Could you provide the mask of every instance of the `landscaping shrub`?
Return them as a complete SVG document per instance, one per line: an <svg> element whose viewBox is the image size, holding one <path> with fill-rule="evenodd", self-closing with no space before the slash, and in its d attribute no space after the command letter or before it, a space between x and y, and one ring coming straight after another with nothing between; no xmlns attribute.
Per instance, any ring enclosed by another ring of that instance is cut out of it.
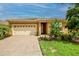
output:
<svg viewBox="0 0 79 59"><path fill-rule="evenodd" d="M8 25L4 25L0 24L0 40L11 35L11 31L9 26Z"/></svg>
<svg viewBox="0 0 79 59"><path fill-rule="evenodd" d="M75 40L79 38L79 32L75 30L69 30L69 33L67 34L65 34L62 32L61 31L62 26L60 22L56 20L56 21L51 24L51 30L49 39L52 40L57 40L70 41Z"/></svg>
<svg viewBox="0 0 79 59"><path fill-rule="evenodd" d="M69 33L68 34L64 34L61 36L61 40L68 41L70 41L79 40L79 32L75 31L69 31Z"/></svg>
<svg viewBox="0 0 79 59"><path fill-rule="evenodd" d="M0 27L0 40L4 38L4 33L2 29Z"/></svg>
<svg viewBox="0 0 79 59"><path fill-rule="evenodd" d="M49 40L45 37L41 37L38 39L45 40Z"/></svg>
<svg viewBox="0 0 79 59"><path fill-rule="evenodd" d="M61 40L66 41L71 41L73 37L72 35L68 34L64 34L61 36Z"/></svg>
<svg viewBox="0 0 79 59"><path fill-rule="evenodd" d="M41 36L37 39L41 40L45 40L46 41L50 40L49 37L45 36Z"/></svg>
<svg viewBox="0 0 79 59"><path fill-rule="evenodd" d="M72 38L72 42L79 43L79 32L77 31L73 31L71 32L73 37Z"/></svg>
<svg viewBox="0 0 79 59"><path fill-rule="evenodd" d="M51 24L51 28L50 35L50 39L55 40L53 39L57 40L60 40L62 38L60 37L62 34L61 30L62 26L62 23L56 20L56 21Z"/></svg>

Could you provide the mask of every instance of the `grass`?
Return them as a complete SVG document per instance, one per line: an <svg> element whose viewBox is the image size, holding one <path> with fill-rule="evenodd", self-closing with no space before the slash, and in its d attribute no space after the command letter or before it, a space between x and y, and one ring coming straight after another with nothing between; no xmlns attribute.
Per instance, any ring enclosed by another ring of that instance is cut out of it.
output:
<svg viewBox="0 0 79 59"><path fill-rule="evenodd" d="M58 41L46 41L42 40L40 41L39 41L42 52L44 56L79 56L79 45L77 44L72 43L68 42Z"/></svg>

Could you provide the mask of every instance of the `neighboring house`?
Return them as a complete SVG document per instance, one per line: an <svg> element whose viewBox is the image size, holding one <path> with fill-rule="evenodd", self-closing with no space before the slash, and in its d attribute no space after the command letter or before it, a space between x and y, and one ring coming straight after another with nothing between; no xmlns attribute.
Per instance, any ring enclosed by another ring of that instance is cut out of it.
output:
<svg viewBox="0 0 79 59"><path fill-rule="evenodd" d="M14 19L12 20L8 20L9 24L11 25L12 31L12 35L36 35L49 34L50 32L51 25L52 21L56 21L55 20L49 19L27 19L29 20L25 19L17 19L19 20ZM57 21L63 22L62 23L62 26L63 24L62 28L65 29L66 21L61 19Z"/></svg>

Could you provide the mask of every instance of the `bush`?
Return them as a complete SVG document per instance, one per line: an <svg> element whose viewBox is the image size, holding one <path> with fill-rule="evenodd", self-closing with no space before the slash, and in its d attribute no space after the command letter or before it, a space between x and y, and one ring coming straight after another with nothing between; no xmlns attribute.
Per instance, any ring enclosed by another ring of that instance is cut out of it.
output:
<svg viewBox="0 0 79 59"><path fill-rule="evenodd" d="M51 28L50 35L50 39L52 40L56 39L54 40L60 40L62 38L60 37L62 34L61 30L62 26L62 23L57 20L51 24Z"/></svg>
<svg viewBox="0 0 79 59"><path fill-rule="evenodd" d="M49 40L45 37L40 37L39 40Z"/></svg>
<svg viewBox="0 0 79 59"><path fill-rule="evenodd" d="M4 33L2 29L0 29L0 40L4 38Z"/></svg>
<svg viewBox="0 0 79 59"><path fill-rule="evenodd" d="M75 31L69 31L69 33L67 34L63 34L61 37L62 40L70 41L75 40L79 38L79 32Z"/></svg>
<svg viewBox="0 0 79 59"><path fill-rule="evenodd" d="M73 31L71 32L74 37L79 37L79 32L77 31Z"/></svg>
<svg viewBox="0 0 79 59"><path fill-rule="evenodd" d="M4 25L0 24L0 39L2 39L11 35L10 33L11 33L10 27L8 25Z"/></svg>
<svg viewBox="0 0 79 59"><path fill-rule="evenodd" d="M57 36L51 35L49 36L49 40L61 40L61 36Z"/></svg>
<svg viewBox="0 0 79 59"><path fill-rule="evenodd" d="M37 39L41 40L50 41L49 36L41 36Z"/></svg>
<svg viewBox="0 0 79 59"><path fill-rule="evenodd" d="M68 34L64 34L61 36L61 40L66 41L71 41L73 37L72 35Z"/></svg>

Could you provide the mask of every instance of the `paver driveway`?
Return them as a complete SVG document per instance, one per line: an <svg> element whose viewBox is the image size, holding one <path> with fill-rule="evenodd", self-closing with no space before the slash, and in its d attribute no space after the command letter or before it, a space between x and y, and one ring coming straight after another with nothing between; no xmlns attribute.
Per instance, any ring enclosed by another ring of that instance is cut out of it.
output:
<svg viewBox="0 0 79 59"><path fill-rule="evenodd" d="M41 52L38 42L37 37L35 36L12 36L3 40L1 40L0 45L0 55L3 56L41 56L42 55Z"/></svg>

